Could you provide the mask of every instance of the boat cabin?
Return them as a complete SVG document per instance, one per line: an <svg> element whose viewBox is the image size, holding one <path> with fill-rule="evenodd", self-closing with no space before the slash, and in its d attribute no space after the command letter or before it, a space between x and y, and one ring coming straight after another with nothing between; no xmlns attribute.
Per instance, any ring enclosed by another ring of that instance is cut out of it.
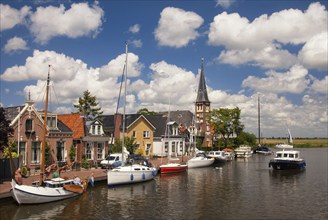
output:
<svg viewBox="0 0 328 220"><path fill-rule="evenodd" d="M278 151L276 154L276 158L279 159L299 159L299 151Z"/></svg>

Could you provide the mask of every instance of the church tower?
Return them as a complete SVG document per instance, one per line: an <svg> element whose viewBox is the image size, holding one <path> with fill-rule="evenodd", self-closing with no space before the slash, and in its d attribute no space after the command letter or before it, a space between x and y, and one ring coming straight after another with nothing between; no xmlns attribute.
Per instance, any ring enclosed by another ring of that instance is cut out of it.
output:
<svg viewBox="0 0 328 220"><path fill-rule="evenodd" d="M202 59L201 69L197 97L195 105L195 111L196 115L195 119L196 121L197 137L202 139L203 140L202 145L202 147L211 147L212 145L212 141L210 137L210 126L207 119L208 116L210 111L210 100L209 102L207 91L205 78L204 73L204 59Z"/></svg>

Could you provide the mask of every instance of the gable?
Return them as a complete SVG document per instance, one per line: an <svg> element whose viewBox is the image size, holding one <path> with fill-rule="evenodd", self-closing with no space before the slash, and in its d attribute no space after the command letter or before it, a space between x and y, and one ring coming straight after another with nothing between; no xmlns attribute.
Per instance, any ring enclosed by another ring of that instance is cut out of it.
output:
<svg viewBox="0 0 328 220"><path fill-rule="evenodd" d="M58 120L59 120L72 130L74 139L78 139L85 136L84 121L83 117L79 116L81 115L77 113L73 114L68 114L58 115Z"/></svg>

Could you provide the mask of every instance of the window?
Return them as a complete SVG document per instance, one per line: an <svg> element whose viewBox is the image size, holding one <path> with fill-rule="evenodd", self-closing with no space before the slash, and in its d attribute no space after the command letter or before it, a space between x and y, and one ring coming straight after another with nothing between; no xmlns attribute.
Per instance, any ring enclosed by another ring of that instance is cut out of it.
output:
<svg viewBox="0 0 328 220"><path fill-rule="evenodd" d="M165 142L165 148L164 146L165 150L166 154L168 151L168 147L169 143L167 142Z"/></svg>
<svg viewBox="0 0 328 220"><path fill-rule="evenodd" d="M101 126L98 125L97 128L97 134L100 135L101 133Z"/></svg>
<svg viewBox="0 0 328 220"><path fill-rule="evenodd" d="M289 154L289 158L294 158L294 155L293 154Z"/></svg>
<svg viewBox="0 0 328 220"><path fill-rule="evenodd" d="M20 142L19 145L19 155L22 156L22 161L25 166L26 162L26 142Z"/></svg>
<svg viewBox="0 0 328 220"><path fill-rule="evenodd" d="M175 147L176 149L175 145L176 146L174 141L173 143L172 141L172 152L176 152L176 151Z"/></svg>
<svg viewBox="0 0 328 220"><path fill-rule="evenodd" d="M31 163L34 164L40 163L40 150L41 142L32 142L31 151Z"/></svg>
<svg viewBox="0 0 328 220"><path fill-rule="evenodd" d="M64 142L62 141L58 141L56 144L56 158L58 162L63 161L64 161Z"/></svg>
<svg viewBox="0 0 328 220"><path fill-rule="evenodd" d="M150 138L150 132L148 131L144 131L143 133L143 137L146 138Z"/></svg>
<svg viewBox="0 0 328 220"><path fill-rule="evenodd" d="M183 142L180 142L180 152L183 152Z"/></svg>
<svg viewBox="0 0 328 220"><path fill-rule="evenodd" d="M137 137L137 132L135 131L132 132L132 137L135 138Z"/></svg>
<svg viewBox="0 0 328 220"><path fill-rule="evenodd" d="M25 130L28 132L33 131L33 119L27 119L26 122L25 126Z"/></svg>
<svg viewBox="0 0 328 220"><path fill-rule="evenodd" d="M95 134L95 126L93 124L91 127L91 134Z"/></svg>
<svg viewBox="0 0 328 220"><path fill-rule="evenodd" d="M97 151L97 159L103 159L104 157L104 143L98 143L97 146L98 144Z"/></svg>
<svg viewBox="0 0 328 220"><path fill-rule="evenodd" d="M151 149L151 144L147 144L146 147L146 155L149 155L150 147Z"/></svg>
<svg viewBox="0 0 328 220"><path fill-rule="evenodd" d="M93 147L92 143L87 143L86 150L85 155L86 153L86 159L90 160L94 158L93 157L92 153Z"/></svg>
<svg viewBox="0 0 328 220"><path fill-rule="evenodd" d="M56 128L57 127L56 122L56 116L47 116L47 126L51 128Z"/></svg>

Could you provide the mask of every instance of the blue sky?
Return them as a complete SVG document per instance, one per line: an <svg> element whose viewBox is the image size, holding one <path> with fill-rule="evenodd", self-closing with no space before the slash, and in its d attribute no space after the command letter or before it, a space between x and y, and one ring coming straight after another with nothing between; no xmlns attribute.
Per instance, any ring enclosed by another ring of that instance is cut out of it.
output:
<svg viewBox="0 0 328 220"><path fill-rule="evenodd" d="M261 134L266 137L286 136L288 126L294 137L327 137L327 85L328 81L327 16L327 1L231 1L227 0L185 1L35 1L1 1L1 82L1 95L0 104L5 107L19 105L25 102L29 93L39 109L43 109L45 79L48 71L48 64L52 65L51 71L52 87L50 110L59 113L68 113L74 110L73 105L87 88L96 97L105 114L113 114L115 111L120 79L124 62L125 42L129 42L129 51L127 111L132 114L145 107L153 111L171 110L194 110L201 58L204 58L204 69L212 108L229 107L239 107L242 111L242 119L247 131L257 135L257 97L261 96Z"/></svg>

